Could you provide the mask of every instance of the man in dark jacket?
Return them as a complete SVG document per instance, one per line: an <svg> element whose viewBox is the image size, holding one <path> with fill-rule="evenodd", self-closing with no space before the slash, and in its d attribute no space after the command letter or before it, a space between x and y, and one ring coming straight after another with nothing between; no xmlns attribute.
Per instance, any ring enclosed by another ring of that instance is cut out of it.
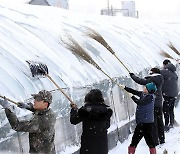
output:
<svg viewBox="0 0 180 154"><path fill-rule="evenodd" d="M54 138L55 136L55 129L54 129L56 118L53 112L49 107L52 101L52 96L50 92L43 90L36 94L31 94L34 98L34 103L32 110L34 111L34 115L30 121L19 121L17 117L13 112L12 106L10 104L6 99L2 100L0 100L0 104L5 108L5 112L8 119L12 128L13 129L17 131L24 132L29 132L29 142L30 148L29 153L50 154L55 154Z"/></svg>
<svg viewBox="0 0 180 154"><path fill-rule="evenodd" d="M75 125L81 122L82 122L82 130L81 143L80 154L108 154L108 145L107 134L107 130L110 126L110 118L112 114L112 111L109 106L105 105L104 102L101 91L98 89L92 89L85 97L85 105L79 109L78 110L76 104L71 104L72 110L71 108L70 118L70 122Z"/></svg>
<svg viewBox="0 0 180 154"><path fill-rule="evenodd" d="M168 131L170 127L171 128L172 128L174 124L174 105L176 98L178 94L178 77L175 71L176 71L176 67L167 59L163 61L164 68L161 71L161 73L164 78L164 83L162 87L163 96L164 100L163 105L163 110L165 121L165 128L164 126L165 131Z"/></svg>
<svg viewBox="0 0 180 154"><path fill-rule="evenodd" d="M178 76L178 87L180 87L180 59L177 59L176 62L176 66L175 64L176 68L176 72ZM180 100L180 88L178 88L178 94L177 98L175 102L175 108L177 106Z"/></svg>
<svg viewBox="0 0 180 154"><path fill-rule="evenodd" d="M132 138L132 141L129 147L128 148L128 154L135 154L135 150L142 137L144 137L147 144L149 148L150 152L150 154L156 154L155 143L152 135L152 131L154 119L154 97L153 93L155 93L157 89L156 85L153 83L149 83L144 87L143 91L137 91L127 87L124 88L126 91L138 96L139 98L139 99L134 96L131 97L136 104L137 104L136 115L136 122L137 124L135 129L134 134Z"/></svg>
<svg viewBox="0 0 180 154"><path fill-rule="evenodd" d="M156 85L157 89L156 93L155 94L154 114L154 118L153 133L154 140L156 145L165 143L164 125L163 120L163 110L162 99L163 101L162 92L162 86L164 82L163 76L160 74L160 70L157 68L152 68L150 71L150 75L144 78L140 78L136 76L132 73L130 73L131 78L137 83L142 85L146 85L148 83L152 82Z"/></svg>

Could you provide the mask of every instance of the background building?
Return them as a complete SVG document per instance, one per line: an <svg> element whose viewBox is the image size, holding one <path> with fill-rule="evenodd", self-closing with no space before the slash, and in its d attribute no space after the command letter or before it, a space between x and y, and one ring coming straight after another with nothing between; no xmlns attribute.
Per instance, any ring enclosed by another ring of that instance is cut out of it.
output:
<svg viewBox="0 0 180 154"><path fill-rule="evenodd" d="M38 5L53 6L58 7L66 9L69 9L69 1L67 0L32 0L28 3L34 5Z"/></svg>
<svg viewBox="0 0 180 154"><path fill-rule="evenodd" d="M122 14L123 16L136 17L135 4L135 2L133 1L122 1Z"/></svg>
<svg viewBox="0 0 180 154"><path fill-rule="evenodd" d="M106 9L102 9L101 11L101 15L104 15L115 16L119 14L123 15L121 16L133 17L138 18L138 11L135 10L135 2L133 1L122 1L122 5L120 9L118 8L114 8L111 4L111 8L109 5L109 0L107 3L107 7Z"/></svg>

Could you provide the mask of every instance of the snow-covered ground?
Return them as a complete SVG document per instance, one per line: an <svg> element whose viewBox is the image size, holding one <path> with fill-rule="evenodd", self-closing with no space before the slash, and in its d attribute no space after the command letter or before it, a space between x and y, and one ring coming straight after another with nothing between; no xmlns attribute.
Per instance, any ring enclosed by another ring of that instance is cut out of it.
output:
<svg viewBox="0 0 180 154"><path fill-rule="evenodd" d="M180 154L180 127L175 127L172 129L170 129L170 131L166 133L165 132L165 137L166 143L162 145L159 145L155 148L157 149L157 154L163 154L163 151L166 149L168 152L168 154ZM117 146L108 153L111 154L119 154L119 153L123 154L127 154L127 149L131 141L132 135L134 134L131 134L127 140L121 144L122 143L118 142ZM145 142L144 138L143 138L138 145L136 150L136 154L149 154L149 149ZM180 118L179 120L180 114L180 105L176 108L175 109L175 117L176 121L180 124Z"/></svg>

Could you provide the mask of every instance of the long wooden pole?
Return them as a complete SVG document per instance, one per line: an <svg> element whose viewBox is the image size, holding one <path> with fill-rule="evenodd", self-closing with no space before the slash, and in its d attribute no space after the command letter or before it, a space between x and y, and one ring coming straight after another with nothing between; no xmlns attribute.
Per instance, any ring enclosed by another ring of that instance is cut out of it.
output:
<svg viewBox="0 0 180 154"><path fill-rule="evenodd" d="M73 105L74 103L69 96L65 93L61 87L59 87L57 83L47 74L46 75L50 80L50 82L51 80L54 84L64 95Z"/></svg>
<svg viewBox="0 0 180 154"><path fill-rule="evenodd" d="M18 103L10 99L5 97L6 96L1 96L0 94L0 97L5 99L15 104L16 105L18 105Z"/></svg>

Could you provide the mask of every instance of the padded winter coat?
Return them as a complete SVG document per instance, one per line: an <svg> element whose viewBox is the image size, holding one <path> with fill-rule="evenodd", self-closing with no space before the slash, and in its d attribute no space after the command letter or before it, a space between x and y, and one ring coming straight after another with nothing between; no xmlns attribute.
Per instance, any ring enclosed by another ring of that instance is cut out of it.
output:
<svg viewBox="0 0 180 154"><path fill-rule="evenodd" d="M55 147L54 143L55 131L54 127L55 125L56 118L52 110L51 109L47 109L42 111L36 111L35 110L34 115L30 121L19 121L16 115L8 109L5 109L5 112L8 119L13 130L24 132L29 132L29 142L30 148L29 153L49 154L55 154Z"/></svg>
<svg viewBox="0 0 180 154"><path fill-rule="evenodd" d="M110 118L112 114L112 110L107 105L98 103L92 104L87 104L78 110L71 109L71 113L70 122L75 125L81 122L82 122L82 130L81 143L80 154L108 154L108 145L107 134L107 130L110 126Z"/></svg>
<svg viewBox="0 0 180 154"><path fill-rule="evenodd" d="M164 96L173 97L177 97L178 93L178 77L175 71L176 71L176 67L172 64L170 63L171 64L167 64L163 70L161 70L161 73L164 78L164 83L162 87L162 91Z"/></svg>
<svg viewBox="0 0 180 154"><path fill-rule="evenodd" d="M155 102L154 96L153 94L145 93L141 91L137 91L127 87L125 87L125 89L126 91L138 96L139 96L139 99L138 99L134 96L132 96L133 101L137 104L136 113L136 122L137 124L148 123L153 123L154 121L154 100Z"/></svg>
<svg viewBox="0 0 180 154"><path fill-rule="evenodd" d="M151 75L143 79L144 78L140 78L134 75L131 76L132 79L137 83L142 85L146 85L148 83L152 82L156 85L157 89L156 93L155 94L155 102L154 106L157 107L162 107L162 100L163 102L162 93L162 86L164 82L164 79L162 75L157 73L155 73Z"/></svg>

